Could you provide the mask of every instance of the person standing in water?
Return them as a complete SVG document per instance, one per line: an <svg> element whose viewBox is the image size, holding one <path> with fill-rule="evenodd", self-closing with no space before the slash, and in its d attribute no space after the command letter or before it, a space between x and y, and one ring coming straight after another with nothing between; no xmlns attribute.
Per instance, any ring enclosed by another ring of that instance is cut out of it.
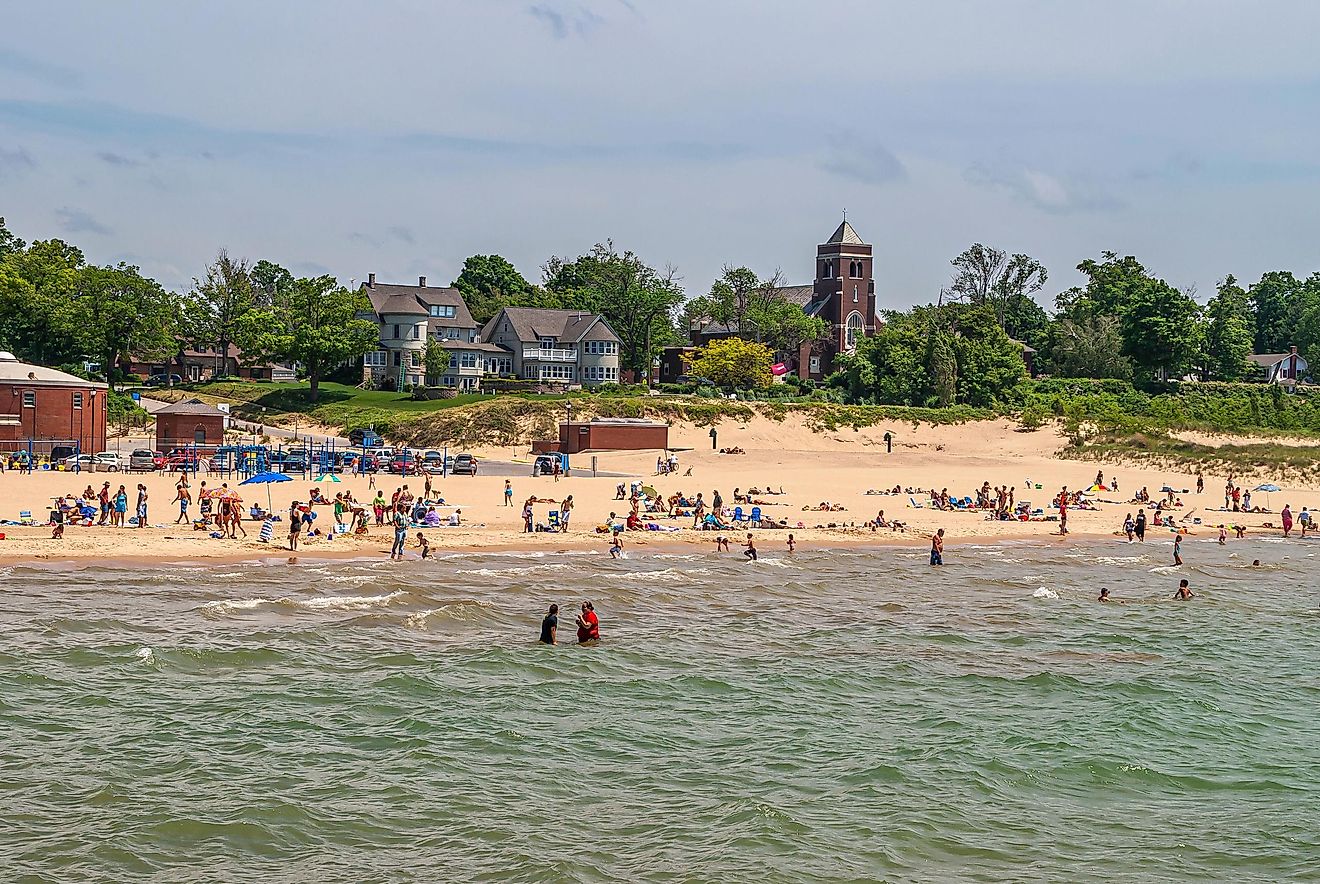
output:
<svg viewBox="0 0 1320 884"><path fill-rule="evenodd" d="M599 641L600 637L599 619L594 611L594 607L590 600L582 603L580 615L576 618L578 643L583 644L594 641Z"/></svg>
<svg viewBox="0 0 1320 884"><path fill-rule="evenodd" d="M1182 601L1194 598L1194 594L1190 589L1188 579L1182 579L1174 598L1176 600Z"/></svg>
<svg viewBox="0 0 1320 884"><path fill-rule="evenodd" d="M391 523L394 530L394 540L391 550L391 560L402 560L404 556L404 549L407 539L407 533L409 525L409 518L406 504L401 502L395 506L391 519Z"/></svg>
<svg viewBox="0 0 1320 884"><path fill-rule="evenodd" d="M1173 548L1173 559L1175 568L1183 565L1183 560L1181 556L1181 551L1182 535L1178 533L1175 537Z"/></svg>
<svg viewBox="0 0 1320 884"><path fill-rule="evenodd" d="M1101 588L1100 593L1098 599L1099 602L1111 602L1110 594L1110 590L1107 588Z"/></svg>
<svg viewBox="0 0 1320 884"><path fill-rule="evenodd" d="M941 528L931 537L930 566L942 566L943 540L945 532L945 528Z"/></svg>
<svg viewBox="0 0 1320 884"><path fill-rule="evenodd" d="M556 645L556 639L559 607L556 603L549 606L548 614L543 618L539 642L543 644L552 645Z"/></svg>
<svg viewBox="0 0 1320 884"><path fill-rule="evenodd" d="M787 543L788 551L791 555L795 550L795 546L796 546L793 534L791 532L787 537Z"/></svg>
<svg viewBox="0 0 1320 884"><path fill-rule="evenodd" d="M1134 524L1134 531L1137 541L1144 543L1144 539L1147 523L1144 509L1138 511Z"/></svg>
<svg viewBox="0 0 1320 884"><path fill-rule="evenodd" d="M748 533L746 536L746 540L744 554L747 561L752 562L757 561L757 552L752 534Z"/></svg>

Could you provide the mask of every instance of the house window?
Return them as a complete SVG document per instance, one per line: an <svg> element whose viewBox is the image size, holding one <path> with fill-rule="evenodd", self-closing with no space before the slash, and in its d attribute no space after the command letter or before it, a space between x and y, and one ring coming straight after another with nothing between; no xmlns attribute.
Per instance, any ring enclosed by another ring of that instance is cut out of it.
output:
<svg viewBox="0 0 1320 884"><path fill-rule="evenodd" d="M475 368L477 364L477 358L476 354L470 352L466 352L461 354L460 366L466 368Z"/></svg>
<svg viewBox="0 0 1320 884"><path fill-rule="evenodd" d="M853 311L847 318L845 328L845 347L850 350L855 349L859 338L862 336L863 326L863 321L860 313Z"/></svg>
<svg viewBox="0 0 1320 884"><path fill-rule="evenodd" d="M401 355L400 351L393 351L393 367L401 367Z"/></svg>
<svg viewBox="0 0 1320 884"><path fill-rule="evenodd" d="M556 345L556 339L552 337L542 337L540 340L540 347L543 349L554 349Z"/></svg>
<svg viewBox="0 0 1320 884"><path fill-rule="evenodd" d="M821 277L828 280L831 276L831 264L827 261L822 263L821 272Z"/></svg>
<svg viewBox="0 0 1320 884"><path fill-rule="evenodd" d="M455 307L450 305L430 305L429 310L429 315L438 318L453 318L455 315Z"/></svg>
<svg viewBox="0 0 1320 884"><path fill-rule="evenodd" d="M397 340L401 337L400 332L400 324L393 324L393 338Z"/></svg>
<svg viewBox="0 0 1320 884"><path fill-rule="evenodd" d="M196 424L194 431L194 442L200 444L205 444L207 440L206 430L205 426L201 424Z"/></svg>
<svg viewBox="0 0 1320 884"><path fill-rule="evenodd" d="M31 391L25 391L22 395L22 405L26 408L35 408L35 392Z"/></svg>
<svg viewBox="0 0 1320 884"><path fill-rule="evenodd" d="M413 350L411 353L411 366L415 368L421 366L423 361L423 353L419 350Z"/></svg>
<svg viewBox="0 0 1320 884"><path fill-rule="evenodd" d="M385 351L379 350L364 354L363 361L364 366L369 367L383 367L387 364Z"/></svg>
<svg viewBox="0 0 1320 884"><path fill-rule="evenodd" d="M81 409L83 406L83 392L74 392L72 398L72 404L74 409Z"/></svg>

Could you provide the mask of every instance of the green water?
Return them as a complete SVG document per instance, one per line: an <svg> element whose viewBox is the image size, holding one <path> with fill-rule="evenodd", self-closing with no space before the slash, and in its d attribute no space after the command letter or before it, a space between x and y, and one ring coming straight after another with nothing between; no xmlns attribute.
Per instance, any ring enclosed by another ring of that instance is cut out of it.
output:
<svg viewBox="0 0 1320 884"><path fill-rule="evenodd" d="M8 570L0 599L0 881L763 881L767 880L1026 881L1314 880L1320 877L1320 633L1316 545L1255 542L1189 545L1182 572L1167 571L1168 546L950 548L948 567L933 573L920 550L769 555L750 567L734 557L469 556L431 562L221 566L212 568ZM575 604L593 598L605 633L599 648L537 647L533 640L546 603ZM1170 601L1180 575L1200 594L1190 604ZM1132 604L1100 606L1093 598L1101 583Z"/></svg>

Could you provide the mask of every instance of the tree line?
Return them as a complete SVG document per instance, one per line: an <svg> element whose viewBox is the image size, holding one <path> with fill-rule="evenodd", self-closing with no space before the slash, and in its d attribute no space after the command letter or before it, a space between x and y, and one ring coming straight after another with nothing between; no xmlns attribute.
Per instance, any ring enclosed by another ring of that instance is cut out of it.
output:
<svg viewBox="0 0 1320 884"><path fill-rule="evenodd" d="M1203 380L1238 381L1252 376L1251 353L1282 353L1295 344L1305 353L1320 352L1320 272L1302 279L1287 271L1271 271L1246 288L1230 275L1205 305L1148 271L1136 258L1108 252L1077 265L1086 282L1058 294L1049 313L1036 299L1049 280L1045 267L1028 255L1007 253L978 243L953 259L950 281L930 304L883 312L877 334L843 357L827 385L851 401L890 404L985 407L1002 401L1026 374L1023 345L1033 348L1036 368L1057 377L1149 381L1194 376ZM111 378L125 355L170 364L186 349L239 347L246 364L298 363L315 398L321 378L378 346L378 332L363 290L344 288L333 276L298 277L272 260L247 261L221 252L185 292L170 292L130 264L92 265L77 247L57 239L25 243L0 221L0 345L29 361L58 366L93 360ZM577 257L551 256L535 285L499 254L469 256L454 282L478 323L485 323L505 305L570 309L602 314L621 339L621 366L643 376L666 345L688 342L691 327L715 321L758 348L727 354L733 365L748 363L750 352L782 358L827 335L827 327L786 296L782 272L763 277L745 266L726 265L705 294L688 299L674 267L657 268L608 240Z"/></svg>
<svg viewBox="0 0 1320 884"><path fill-rule="evenodd" d="M1252 378L1259 368L1248 358L1254 353L1320 352L1320 272L1302 279L1287 271L1268 272L1247 288L1229 275L1205 305L1147 270L1135 257L1106 252L1077 266L1086 282L1057 294L1050 314L1033 297L1048 282L1045 268L1029 256L1005 252L977 243L953 260L953 275L936 302L906 311L886 311L876 336L862 341L855 353L840 357L840 371L829 381L854 401L892 404L988 407L1008 400L1010 391L1026 376L1026 345L1038 372L1064 378L1111 379L1145 384L1186 378L1232 382Z"/></svg>

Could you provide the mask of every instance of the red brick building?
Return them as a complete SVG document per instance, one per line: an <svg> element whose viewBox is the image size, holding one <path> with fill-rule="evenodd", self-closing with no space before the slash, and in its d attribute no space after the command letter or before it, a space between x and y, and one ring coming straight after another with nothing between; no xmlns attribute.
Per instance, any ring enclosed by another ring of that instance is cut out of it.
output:
<svg viewBox="0 0 1320 884"><path fill-rule="evenodd" d="M189 448L195 446L205 449L213 449L223 444L227 414L214 406L204 403L197 399L189 399L163 407L153 414L156 422L156 449L165 452L177 448Z"/></svg>
<svg viewBox="0 0 1320 884"><path fill-rule="evenodd" d="M587 450L625 450L668 449L668 428L666 424L637 419L597 419L587 422L561 422L559 428L559 452L572 454Z"/></svg>
<svg viewBox="0 0 1320 884"><path fill-rule="evenodd" d="M876 302L873 275L873 247L863 241L848 221L844 220L827 242L818 246L815 279L810 300L803 305L804 312L825 320L828 329L824 340L803 346L798 356L797 370L800 377L820 380L834 371L835 357L841 353L851 353L863 337L875 336L876 328Z"/></svg>
<svg viewBox="0 0 1320 884"><path fill-rule="evenodd" d="M77 445L83 453L96 453L106 448L107 412L107 384L82 379L54 369L21 362L9 352L0 352L0 445L12 451L31 443L38 452L46 454L54 443Z"/></svg>

